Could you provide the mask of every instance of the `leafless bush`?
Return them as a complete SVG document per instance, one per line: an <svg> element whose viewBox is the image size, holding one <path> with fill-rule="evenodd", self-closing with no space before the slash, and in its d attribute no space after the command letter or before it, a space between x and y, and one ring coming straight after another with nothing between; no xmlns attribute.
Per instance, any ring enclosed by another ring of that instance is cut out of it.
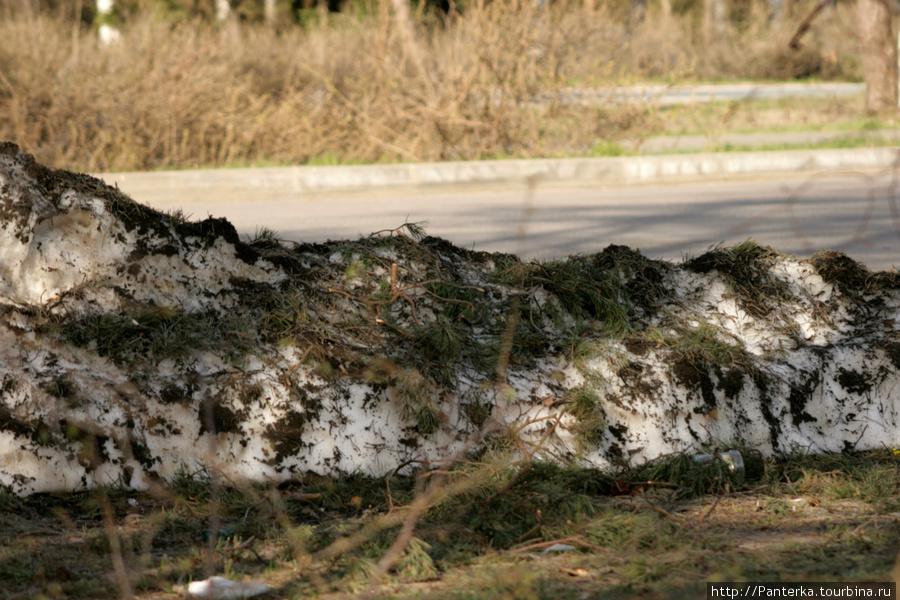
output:
<svg viewBox="0 0 900 600"><path fill-rule="evenodd" d="M413 38L401 34L387 6L377 6L372 14L335 15L319 25L274 30L261 26L166 20L147 12L138 13L122 27L122 43L103 48L88 28L78 26L66 12L40 13L22 10L14 0L6 0L4 10L11 16L0 23L0 136L14 141L48 164L88 171L126 170L267 163L286 164L448 160L561 155L589 152L597 140L616 139L624 132L616 123L637 127L635 107L601 108L567 103L570 86L608 86L638 78L663 78L675 82L697 77L855 77L857 62L838 33L836 15L820 21L821 39L814 38L800 55L786 49L785 35L762 24L732 29L706 47L698 37L693 13L666 17L651 11L643 22L629 27L613 4L590 10L564 1L542 7L528 0L505 0L469 6L462 14L444 21L424 13L414 18Z"/></svg>

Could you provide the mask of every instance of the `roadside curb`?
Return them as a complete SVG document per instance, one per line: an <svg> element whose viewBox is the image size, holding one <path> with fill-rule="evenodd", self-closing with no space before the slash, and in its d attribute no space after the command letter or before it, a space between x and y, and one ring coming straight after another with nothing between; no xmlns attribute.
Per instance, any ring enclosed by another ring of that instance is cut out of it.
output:
<svg viewBox="0 0 900 600"><path fill-rule="evenodd" d="M900 129L878 129L870 130L815 131L734 133L699 135L657 136L639 140L622 140L619 144L622 148L632 151L639 151L643 154L668 154L688 152L721 152L728 148L745 152L777 151L799 149L804 145L813 146L817 144L838 144L843 141L868 140L874 143L867 147L887 146L893 144L900 144Z"/></svg>
<svg viewBox="0 0 900 600"><path fill-rule="evenodd" d="M799 173L889 169L900 167L900 150L892 147L873 148L657 155L601 158L531 159L352 166L309 166L97 174L97 176L143 202L165 204L184 204L192 201L251 202L262 195L267 200L295 200L319 194L391 192L418 193L446 189L522 186L577 187L605 187L675 181Z"/></svg>

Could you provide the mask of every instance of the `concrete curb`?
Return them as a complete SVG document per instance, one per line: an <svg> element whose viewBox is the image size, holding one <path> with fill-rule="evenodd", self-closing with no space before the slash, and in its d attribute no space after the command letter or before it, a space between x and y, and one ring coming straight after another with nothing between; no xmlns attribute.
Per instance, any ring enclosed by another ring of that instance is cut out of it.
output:
<svg viewBox="0 0 900 600"><path fill-rule="evenodd" d="M801 173L888 169L900 167L900 150L890 147L878 148L687 154L602 158L536 159L354 166L288 167L99 174L101 178L142 202L162 204L182 204L201 199L205 202L250 202L263 195L267 201L300 199L313 195L342 193L409 192L417 193L447 189L521 186L528 184L553 187L604 187L672 181Z"/></svg>
<svg viewBox="0 0 900 600"><path fill-rule="evenodd" d="M803 145L811 145L859 140L868 140L873 142L872 147L900 143L900 129L880 129L875 130L817 131L732 133L701 135L663 136L650 137L643 140L624 140L619 143L622 148L643 154L669 154L681 152L721 152L728 148L755 152L764 151L767 145L772 152L794 148L799 149Z"/></svg>

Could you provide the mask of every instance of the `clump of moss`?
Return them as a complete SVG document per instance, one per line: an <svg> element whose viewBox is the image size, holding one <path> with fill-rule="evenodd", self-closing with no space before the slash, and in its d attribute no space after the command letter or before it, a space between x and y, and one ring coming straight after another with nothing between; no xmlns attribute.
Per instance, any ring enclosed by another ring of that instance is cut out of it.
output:
<svg viewBox="0 0 900 600"><path fill-rule="evenodd" d="M719 494L732 492L740 488L741 482L737 473L733 471L730 465L717 458L713 451L713 458L709 460L696 460L693 456L683 453L665 456L650 462L635 470L631 475L635 480L666 483L674 486L676 498L694 498L708 493Z"/></svg>
<svg viewBox="0 0 900 600"><path fill-rule="evenodd" d="M584 448L592 448L602 441L607 423L602 401L599 395L592 389L585 387L570 393L565 399L570 413L578 420L573 429L573 433L578 436Z"/></svg>
<svg viewBox="0 0 900 600"><path fill-rule="evenodd" d="M819 275L827 282L839 286L844 292L869 294L880 290L900 288L900 273L895 271L873 272L869 270L863 265L841 252L826 250L817 253L810 258L810 262L816 269Z"/></svg>
<svg viewBox="0 0 900 600"><path fill-rule="evenodd" d="M246 321L212 311L188 313L169 307L158 307L153 306L143 308L134 314L104 313L91 315L72 321L59 320L44 327L45 332L57 332L68 342L78 347L89 348L120 365L134 365L143 361L183 356L191 351L199 349L213 349L235 358L242 356L253 347L254 336Z"/></svg>
<svg viewBox="0 0 900 600"><path fill-rule="evenodd" d="M749 355L744 347L721 340L720 329L711 323L701 322L695 327L680 325L667 330L656 328L649 328L642 333L642 337L653 345L671 350L681 358L693 362L698 360L725 368L729 368L738 365L747 366L750 362Z"/></svg>
<svg viewBox="0 0 900 600"><path fill-rule="evenodd" d="M442 414L437 402L439 396L437 391L428 380L424 377L415 368L401 368L394 373L392 380L397 400L400 404L401 414L404 419L414 422L418 432L423 435L429 435L437 431L441 424Z"/></svg>
<svg viewBox="0 0 900 600"><path fill-rule="evenodd" d="M629 306L629 316L633 319L637 317L645 318L654 313L671 300L672 288L666 284L666 276L672 268L670 264L664 261L649 259L636 250L620 245L610 245L595 257L598 267L619 274L625 282L624 290Z"/></svg>
<svg viewBox="0 0 900 600"><path fill-rule="evenodd" d="M609 268L595 256L572 256L564 261L549 261L545 263L532 263L526 275L525 287L541 287L554 296L560 308L577 320L599 321L604 334L618 336L627 331L630 305L626 288L626 281L621 273Z"/></svg>
<svg viewBox="0 0 900 600"><path fill-rule="evenodd" d="M791 298L789 286L783 281L770 275L771 260L781 255L769 247L761 246L750 239L738 245L727 248L716 248L702 255L686 261L683 267L698 273L707 273L715 271L721 274L736 295L742 309L755 318L762 318L770 314L779 303Z"/></svg>

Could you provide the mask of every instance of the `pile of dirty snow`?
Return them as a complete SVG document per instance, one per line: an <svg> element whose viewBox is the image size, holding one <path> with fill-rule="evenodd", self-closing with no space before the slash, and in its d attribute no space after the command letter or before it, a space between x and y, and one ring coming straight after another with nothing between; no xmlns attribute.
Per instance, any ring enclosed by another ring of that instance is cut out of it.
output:
<svg viewBox="0 0 900 600"><path fill-rule="evenodd" d="M513 448L540 459L575 461L588 465L638 464L668 453L717 444L741 444L771 454L843 451L900 445L900 340L898 336L899 275L870 272L843 254L824 252L802 261L749 242L733 248L719 248L679 264L653 260L621 245L559 262L523 263L513 256L472 252L426 235L414 223L362 239L312 245L283 242L269 231L242 242L228 221L210 218L199 223L144 207L95 178L45 168L11 144L0 145L0 485L16 494L89 488L97 484L122 483L136 489L200 468L239 481L282 481L306 472L383 474L462 457L494 448Z"/></svg>

